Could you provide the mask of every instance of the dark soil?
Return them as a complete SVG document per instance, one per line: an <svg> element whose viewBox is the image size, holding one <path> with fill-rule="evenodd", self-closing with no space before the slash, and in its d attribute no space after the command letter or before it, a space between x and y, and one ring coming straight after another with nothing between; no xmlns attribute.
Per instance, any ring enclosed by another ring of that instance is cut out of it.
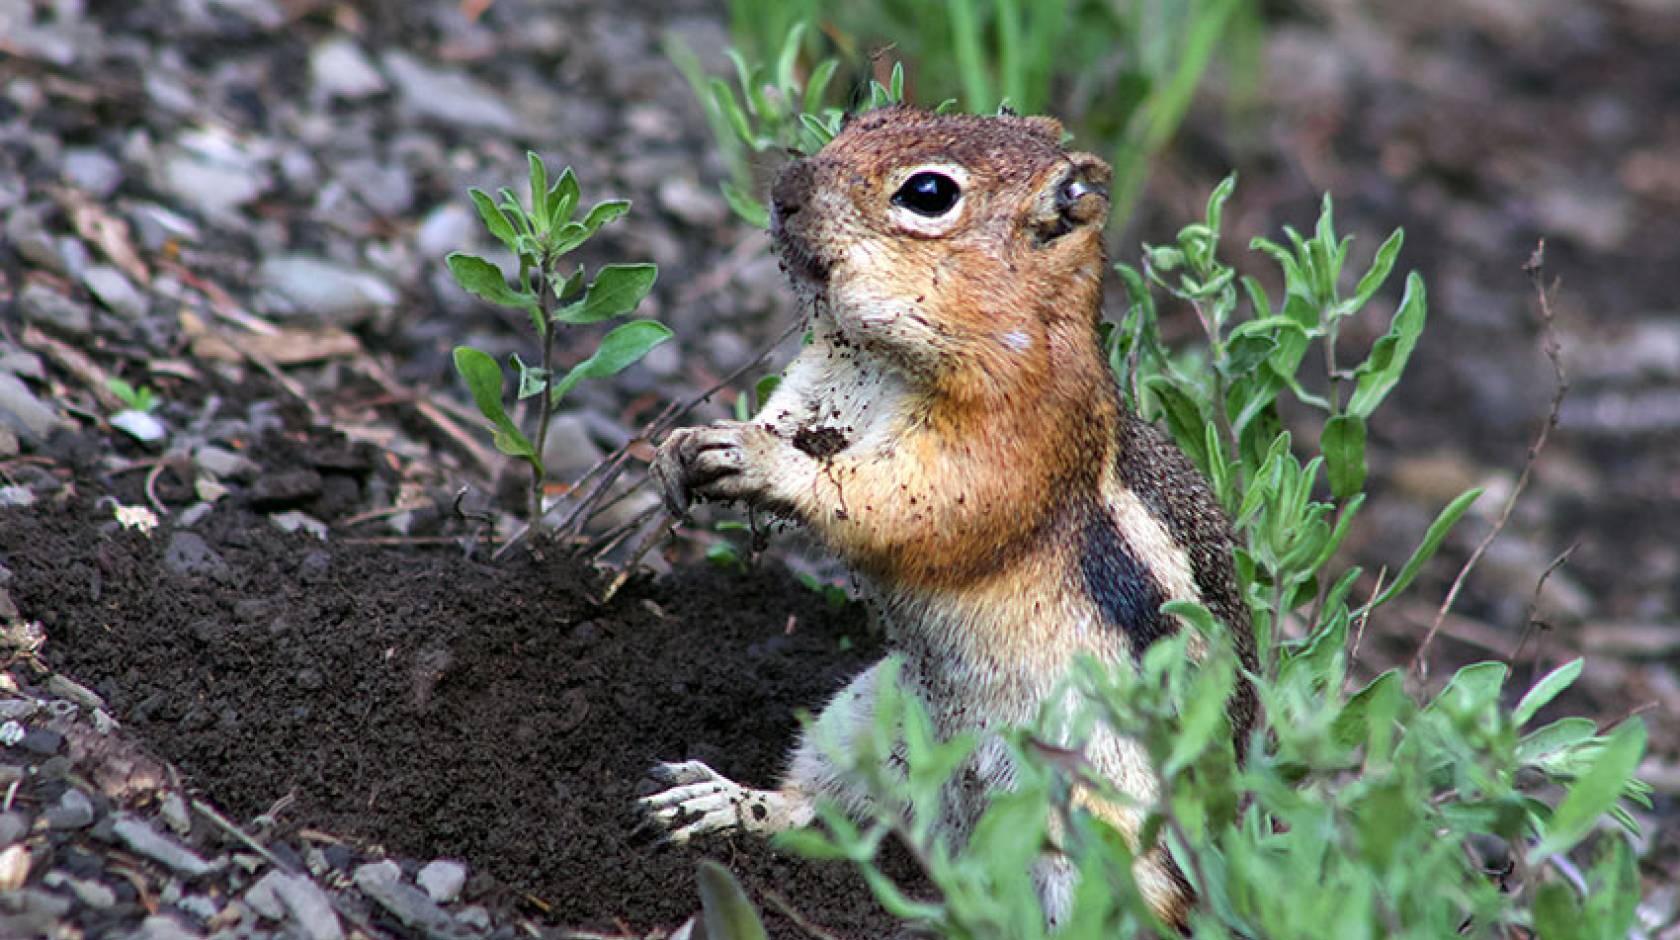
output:
<svg viewBox="0 0 1680 940"><path fill-rule="evenodd" d="M180 535L122 530L85 491L53 511L15 517L0 533L0 562L13 572L12 595L45 622L50 665L82 680L108 699L117 718L190 775L193 784L238 817L250 818L291 796L279 818L412 858L458 857L484 873L470 888L492 905L510 902L545 921L612 932L672 927L697 910L693 871L703 855L726 861L764 906L764 888L803 906L803 915L841 936L876 936L892 924L848 866L785 858L751 837L706 840L692 848L661 845L632 808L650 765L661 760L700 758L743 783L771 785L797 730L797 710L814 707L879 650L857 606L837 612L782 572L737 577L706 570L684 571L655 583L632 583L608 605L595 604L602 580L563 553L518 553L500 565L468 560L459 547L391 547L287 534L242 507L221 505L195 529L224 565L200 564L203 574L179 574ZM806 936L770 909L766 914L773 936Z"/></svg>

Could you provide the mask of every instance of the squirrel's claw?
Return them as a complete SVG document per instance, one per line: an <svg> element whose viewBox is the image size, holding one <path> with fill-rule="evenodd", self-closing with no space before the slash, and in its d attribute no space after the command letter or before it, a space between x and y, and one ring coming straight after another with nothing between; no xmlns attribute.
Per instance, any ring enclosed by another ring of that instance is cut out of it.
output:
<svg viewBox="0 0 1680 940"><path fill-rule="evenodd" d="M677 518L684 517L693 499L709 497L738 498L738 494L713 492L721 481L742 474L746 462L742 442L742 425L736 422L721 421L709 427L680 429L671 433L660 447L652 464L651 471L659 485L666 508Z"/></svg>
<svg viewBox="0 0 1680 940"><path fill-rule="evenodd" d="M662 841L681 844L706 833L731 831L774 832L799 824L792 819L788 797L781 792L752 789L733 782L698 760L658 764L650 770L650 776L662 783L670 784L670 788L638 800L637 804L654 824L669 831Z"/></svg>

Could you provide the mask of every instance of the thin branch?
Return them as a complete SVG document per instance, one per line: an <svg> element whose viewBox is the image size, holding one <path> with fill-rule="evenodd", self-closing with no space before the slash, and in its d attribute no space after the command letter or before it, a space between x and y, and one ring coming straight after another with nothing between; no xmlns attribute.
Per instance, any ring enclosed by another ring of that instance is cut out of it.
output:
<svg viewBox="0 0 1680 940"><path fill-rule="evenodd" d="M1506 665L1514 670L1530 637L1535 636L1544 625L1538 616L1539 608L1544 585L1551 575L1565 564L1580 546L1580 542L1576 541L1553 559L1537 579L1525 612L1523 630L1518 644ZM1537 645L1536 658L1540 654Z"/></svg>
<svg viewBox="0 0 1680 940"><path fill-rule="evenodd" d="M1547 286L1544 279L1544 242L1543 238L1522 268L1529 276L1537 296L1543 351L1552 365L1555 381L1555 390L1550 402L1548 413L1526 455L1521 473L1492 527L1475 548L1458 572L1431 625L1410 664L1409 670L1420 679L1427 679L1427 654L1466 579L1491 543L1506 526L1517 501L1526 487L1538 458L1546 446L1551 432L1558 425L1561 406L1570 386L1561 358L1561 345L1556 335L1554 314L1550 302L1550 293L1556 285Z"/></svg>

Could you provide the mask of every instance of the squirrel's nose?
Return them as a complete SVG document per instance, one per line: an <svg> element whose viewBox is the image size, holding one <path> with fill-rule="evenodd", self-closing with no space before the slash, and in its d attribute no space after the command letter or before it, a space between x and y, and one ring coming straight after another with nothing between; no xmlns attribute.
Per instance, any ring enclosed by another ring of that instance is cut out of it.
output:
<svg viewBox="0 0 1680 940"><path fill-rule="evenodd" d="M812 186L814 172L809 159L801 159L790 164L782 170L772 186L771 197L775 214L784 219L797 213L807 200Z"/></svg>

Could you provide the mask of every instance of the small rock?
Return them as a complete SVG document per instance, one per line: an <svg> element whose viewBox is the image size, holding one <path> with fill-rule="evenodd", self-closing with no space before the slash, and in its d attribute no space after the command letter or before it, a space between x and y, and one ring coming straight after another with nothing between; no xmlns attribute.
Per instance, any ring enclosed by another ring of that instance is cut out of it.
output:
<svg viewBox="0 0 1680 940"><path fill-rule="evenodd" d="M28 732L17 720L8 720L0 725L0 744L9 747L15 747L25 738Z"/></svg>
<svg viewBox="0 0 1680 940"><path fill-rule="evenodd" d="M723 199L687 176L672 176L660 183L656 193L661 208L685 223L695 227L712 227L722 223L729 217L729 210Z"/></svg>
<svg viewBox="0 0 1680 940"><path fill-rule="evenodd" d="M51 694L71 701L85 708L96 709L107 707L103 698L85 686L60 674L55 673L46 680L45 689Z"/></svg>
<svg viewBox="0 0 1680 940"><path fill-rule="evenodd" d="M261 158L224 131L200 130L185 133L173 144L164 149L158 171L158 184L188 205L213 218L228 217L269 190L271 181Z"/></svg>
<svg viewBox="0 0 1680 940"><path fill-rule="evenodd" d="M36 500L35 494L29 487L20 485L0 486L0 508L23 508L33 505Z"/></svg>
<svg viewBox="0 0 1680 940"><path fill-rule="evenodd" d="M403 106L418 116L465 128L505 133L515 130L519 124L515 114L493 90L461 72L431 66L404 52L392 50L383 56L384 64L400 92Z"/></svg>
<svg viewBox="0 0 1680 940"><path fill-rule="evenodd" d="M323 541L327 540L329 532L327 525L320 520L299 510L288 510L270 514L269 518L277 527L289 533L304 531Z"/></svg>
<svg viewBox="0 0 1680 940"><path fill-rule="evenodd" d="M382 162L366 158L347 160L338 169L338 178L370 208L384 216L391 217L405 215L412 205L414 197L414 184L410 172L399 163Z"/></svg>
<svg viewBox="0 0 1680 940"><path fill-rule="evenodd" d="M156 914L146 917L136 935L137 940L201 940L202 934L189 928L173 917L162 914Z"/></svg>
<svg viewBox="0 0 1680 940"><path fill-rule="evenodd" d="M389 284L374 275L313 256L291 254L271 257L263 262L258 273L261 282L290 304L298 314L333 321L351 321L396 303L399 295Z"/></svg>
<svg viewBox="0 0 1680 940"><path fill-rule="evenodd" d="M572 480L598 462L605 454L589 434L587 421L578 414L561 414L551 419L542 457L546 468L554 479Z"/></svg>
<svg viewBox="0 0 1680 940"><path fill-rule="evenodd" d="M90 308L37 280L32 280L26 284L17 301L25 318L67 333L83 335L91 331L92 315Z"/></svg>
<svg viewBox="0 0 1680 940"><path fill-rule="evenodd" d="M243 455L212 445L204 445L194 450L193 458L200 470L218 479L244 481L251 479L260 469L256 463Z"/></svg>
<svg viewBox="0 0 1680 940"><path fill-rule="evenodd" d="M123 814L113 825L113 834L134 851L151 858L188 877L196 877L210 871L210 865L197 855L168 837L159 833L143 820Z"/></svg>
<svg viewBox="0 0 1680 940"><path fill-rule="evenodd" d="M1588 624L1582 627L1578 635L1580 648L1592 655L1617 656L1640 661L1665 659L1680 652L1680 622L1602 622Z"/></svg>
<svg viewBox="0 0 1680 940"><path fill-rule="evenodd" d="M35 728L28 731L20 743L21 747L32 753L49 757L58 753L63 747L65 739L63 734L43 728Z"/></svg>
<svg viewBox="0 0 1680 940"><path fill-rule="evenodd" d="M405 924L429 934L451 934L455 928L452 919L422 891L401 882L401 871L395 862L387 861L365 864L357 868L353 879L358 888Z"/></svg>
<svg viewBox="0 0 1680 940"><path fill-rule="evenodd" d="M43 884L50 888L66 887L83 903L97 910L103 910L112 906L116 900L116 894L112 889L98 882L74 877L56 869L43 877Z"/></svg>
<svg viewBox="0 0 1680 940"><path fill-rule="evenodd" d="M315 94L321 98L359 99L385 92L388 86L384 78L355 42L347 36L335 35L317 44L310 53L310 71Z"/></svg>
<svg viewBox="0 0 1680 940"><path fill-rule="evenodd" d="M177 834L184 837L191 834L191 821L184 798L177 792L171 791L165 797L160 806L160 815L168 826Z"/></svg>
<svg viewBox="0 0 1680 940"><path fill-rule="evenodd" d="M452 902L457 899L466 880L467 870L461 863L450 860L438 859L427 864L416 874L416 883L435 901L441 904Z"/></svg>
<svg viewBox="0 0 1680 940"><path fill-rule="evenodd" d="M472 211L456 202L449 202L427 213L416 234L416 250L425 258L440 258L452 251L471 247L476 233L475 217Z"/></svg>
<svg viewBox="0 0 1680 940"><path fill-rule="evenodd" d="M0 371L0 422L18 435L23 441L39 444L54 430L65 424L55 410L36 397L19 378L9 372Z"/></svg>
<svg viewBox="0 0 1680 940"><path fill-rule="evenodd" d="M231 577L231 570L224 559L210 547L203 537L191 532L176 531L171 536L164 553L164 564L167 569L178 575L206 577L214 581L225 582Z"/></svg>
<svg viewBox="0 0 1680 940"><path fill-rule="evenodd" d="M460 924L470 930L481 933L488 933L493 925L491 917L487 909L478 905L473 905L462 909L455 914L455 920Z"/></svg>
<svg viewBox="0 0 1680 940"><path fill-rule="evenodd" d="M117 268L107 265L91 265L82 272L83 283L101 304L113 312L130 319L138 319L146 314L148 306L146 298Z"/></svg>
<svg viewBox="0 0 1680 940"><path fill-rule="evenodd" d="M0 893L14 892L22 886L27 878L31 867L31 855L27 847L21 844L14 844L0 851Z"/></svg>
<svg viewBox="0 0 1680 940"><path fill-rule="evenodd" d="M271 871L258 883L269 882L273 894L311 940L342 940L344 934L337 915L324 891L310 878L300 875L289 875Z"/></svg>
<svg viewBox="0 0 1680 940"><path fill-rule="evenodd" d="M279 921L285 916L285 907L278 894L277 887L278 880L286 877L284 873L276 870L267 873L250 887L244 895L244 902L260 916L268 920Z"/></svg>
<svg viewBox="0 0 1680 940"><path fill-rule="evenodd" d="M140 442L150 444L161 442L168 437L168 430L159 420L150 413L132 409L125 409L110 417L109 422L112 426L123 431Z"/></svg>
<svg viewBox="0 0 1680 940"><path fill-rule="evenodd" d="M301 468L262 475L252 484L250 490L250 500L253 508L262 511L270 511L294 507L317 497L321 492L323 481L320 474L311 469Z"/></svg>
<svg viewBox="0 0 1680 940"><path fill-rule="evenodd" d="M28 834L30 830L30 820L20 812L14 810L0 813L0 847L9 846L18 841Z"/></svg>
<svg viewBox="0 0 1680 940"><path fill-rule="evenodd" d="M63 830L79 829L90 825L93 821L95 813L92 801L81 790L71 787L65 791L56 805L48 809L44 815L47 826L52 829Z"/></svg>
<svg viewBox="0 0 1680 940"><path fill-rule="evenodd" d="M122 182L121 168L117 161L97 148L68 148L63 155L62 173L69 182L97 200L102 200L110 196Z"/></svg>

